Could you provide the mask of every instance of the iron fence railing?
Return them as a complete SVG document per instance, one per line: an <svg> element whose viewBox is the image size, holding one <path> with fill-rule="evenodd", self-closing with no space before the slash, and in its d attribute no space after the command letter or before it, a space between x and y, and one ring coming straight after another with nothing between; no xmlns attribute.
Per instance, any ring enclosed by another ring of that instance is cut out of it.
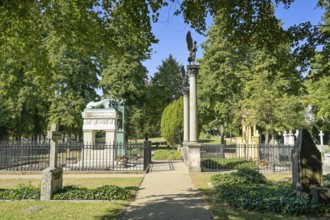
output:
<svg viewBox="0 0 330 220"><path fill-rule="evenodd" d="M267 172L290 172L292 166L291 155L291 151L293 148L293 146L285 145L276 145L254 144L236 144L232 145L216 144L209 144L201 146L201 166L203 171L216 171L220 170L233 169L238 168L235 166L243 166L242 163L250 163L246 166L250 166L257 167L260 171Z"/></svg>
<svg viewBox="0 0 330 220"><path fill-rule="evenodd" d="M119 144L93 144L87 145L83 143L71 142L69 143L61 143L58 145L57 166L69 171L145 171L151 162L151 142ZM47 143L30 143L26 144L22 143L4 143L0 144L0 171L32 171L43 170L49 166L50 150L50 145L48 141Z"/></svg>

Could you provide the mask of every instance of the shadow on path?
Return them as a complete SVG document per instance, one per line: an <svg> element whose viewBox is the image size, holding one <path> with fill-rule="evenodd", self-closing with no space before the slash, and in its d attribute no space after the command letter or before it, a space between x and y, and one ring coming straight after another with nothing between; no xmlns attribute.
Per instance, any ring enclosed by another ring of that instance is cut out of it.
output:
<svg viewBox="0 0 330 220"><path fill-rule="evenodd" d="M199 219L200 220L213 219L211 212L208 209L199 191L195 189L189 174L183 162L155 162L151 167L148 174L146 174L135 199L127 208L121 219L124 220L134 219L133 220L145 219L166 220L164 219L183 220Z"/></svg>

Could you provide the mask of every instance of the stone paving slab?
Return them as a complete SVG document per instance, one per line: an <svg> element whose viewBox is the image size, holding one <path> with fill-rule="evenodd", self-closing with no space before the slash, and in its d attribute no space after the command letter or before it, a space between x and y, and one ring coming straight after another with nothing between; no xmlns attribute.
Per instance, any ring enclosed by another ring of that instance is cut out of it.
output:
<svg viewBox="0 0 330 220"><path fill-rule="evenodd" d="M191 219L202 220L213 219L213 217L205 202L202 197L201 193L195 189L190 176L183 162L157 162L152 165L148 174L146 174L138 192L135 200L130 203L121 219L124 220L155 219L160 220L171 219L176 220L193 220Z"/></svg>

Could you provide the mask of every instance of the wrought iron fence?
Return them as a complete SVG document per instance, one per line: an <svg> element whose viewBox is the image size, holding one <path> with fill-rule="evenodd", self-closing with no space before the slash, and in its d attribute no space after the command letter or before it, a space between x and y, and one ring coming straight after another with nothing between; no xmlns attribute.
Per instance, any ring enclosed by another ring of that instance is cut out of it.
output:
<svg viewBox="0 0 330 220"><path fill-rule="evenodd" d="M244 166L255 167L263 172L290 172L292 166L291 155L291 151L293 148L293 146L283 145L276 145L254 144L236 144L232 145L216 144L212 145L208 144L209 145L203 145L201 149L201 166L203 171L216 171L230 169L235 169L239 166Z"/></svg>
<svg viewBox="0 0 330 220"><path fill-rule="evenodd" d="M120 144L115 144L109 145L103 144L87 145L83 143L76 143L60 143L58 147L57 164L58 167L63 167L64 170L71 171L141 171L146 170L151 162L151 142ZM43 170L49 166L50 150L50 145L48 141L47 143L31 143L27 144L21 143L12 144L10 143L0 144L0 171L32 171Z"/></svg>

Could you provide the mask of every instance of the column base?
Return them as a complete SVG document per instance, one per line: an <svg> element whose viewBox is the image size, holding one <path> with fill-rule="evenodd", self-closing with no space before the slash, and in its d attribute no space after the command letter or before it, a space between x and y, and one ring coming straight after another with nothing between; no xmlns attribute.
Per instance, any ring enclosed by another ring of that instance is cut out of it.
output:
<svg viewBox="0 0 330 220"><path fill-rule="evenodd" d="M189 172L201 172L201 156L200 152L201 144L197 142L187 142L189 143L184 143L184 156L185 164Z"/></svg>

